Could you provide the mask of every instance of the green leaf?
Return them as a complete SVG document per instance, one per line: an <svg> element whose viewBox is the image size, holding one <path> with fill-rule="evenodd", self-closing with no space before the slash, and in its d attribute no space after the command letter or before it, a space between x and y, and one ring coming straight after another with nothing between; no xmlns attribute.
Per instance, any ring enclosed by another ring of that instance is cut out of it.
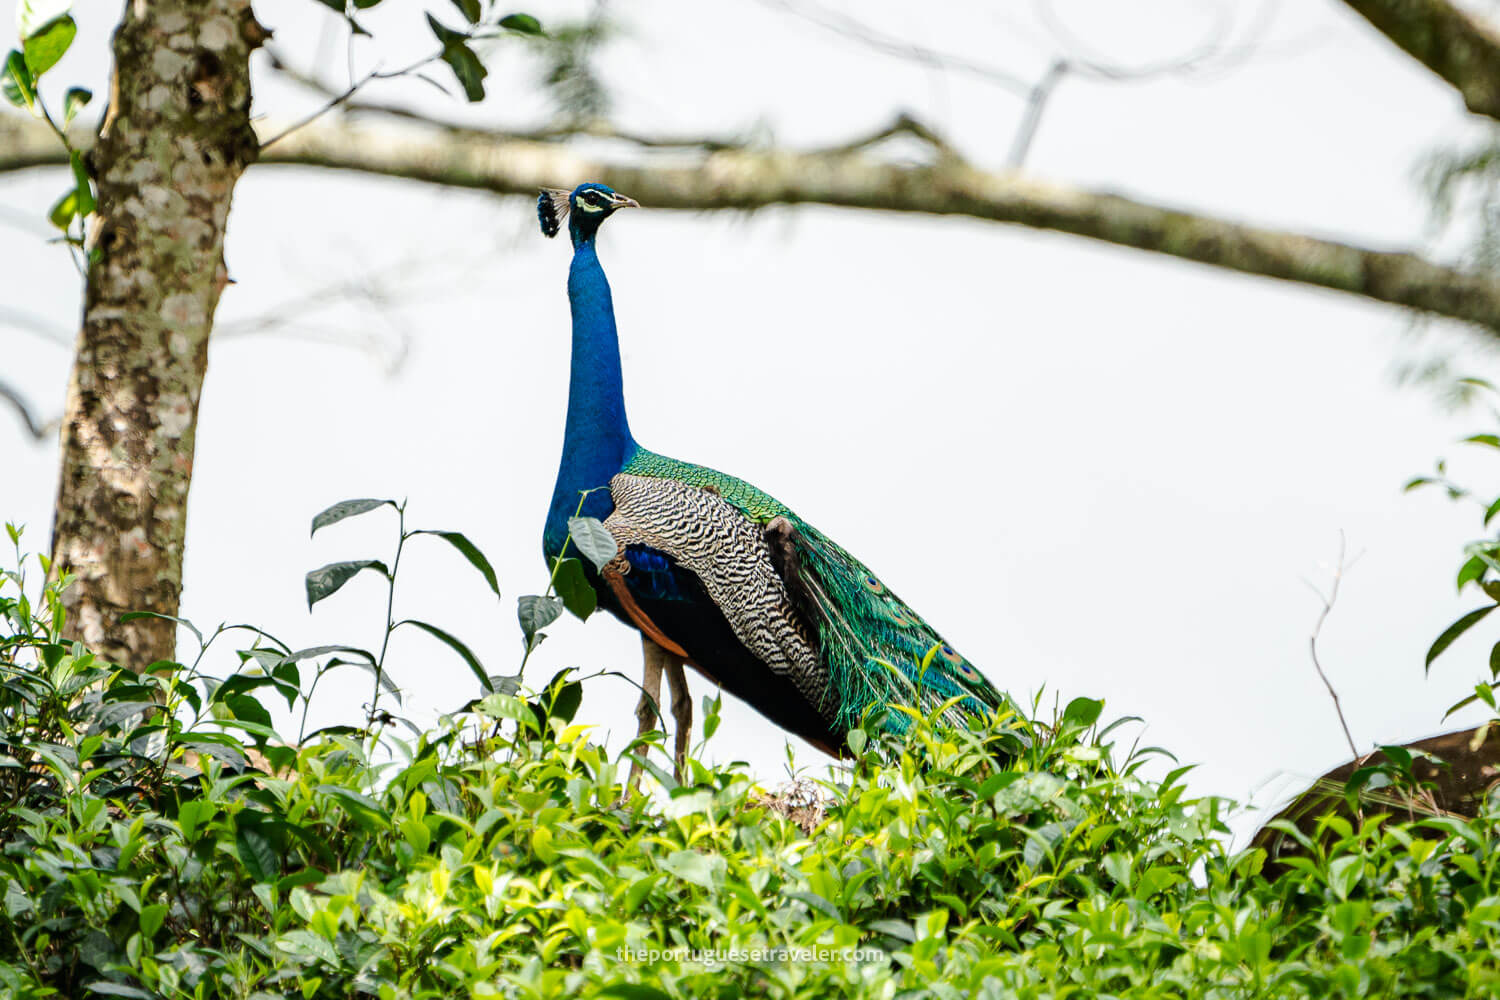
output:
<svg viewBox="0 0 1500 1000"><path fill-rule="evenodd" d="M225 733L201 733L179 741L181 746L213 758L218 761L225 767L235 771L244 770L247 762L241 750L244 741L239 738Z"/></svg>
<svg viewBox="0 0 1500 1000"><path fill-rule="evenodd" d="M450 531L420 530L412 533L414 535L430 535L444 539L461 553L485 578L490 588L498 598L501 594L496 574L485 555L462 533Z"/></svg>
<svg viewBox="0 0 1500 1000"><path fill-rule="evenodd" d="M377 571L389 580L390 574L385 564L377 560L358 560L332 563L306 574L305 585L309 610L315 604L336 592L355 575L364 570L368 569Z"/></svg>
<svg viewBox="0 0 1500 1000"><path fill-rule="evenodd" d="M1500 449L1500 436L1493 434L1476 434L1463 439L1463 443L1471 443L1483 445L1493 448Z"/></svg>
<svg viewBox="0 0 1500 1000"><path fill-rule="evenodd" d="M518 619L524 635L529 640L538 632L559 618L564 608L563 602L557 598L534 595L526 595L518 598Z"/></svg>
<svg viewBox="0 0 1500 1000"><path fill-rule="evenodd" d="M368 651L360 648L341 645L323 645L299 650L283 657L282 663L294 663L307 659L314 658L331 653L343 653L355 655L373 665L376 661L376 657Z"/></svg>
<svg viewBox="0 0 1500 1000"><path fill-rule="evenodd" d="M101 980L89 983L85 987L90 993L131 998L138 1000L158 1000L160 995L140 988L124 984Z"/></svg>
<svg viewBox="0 0 1500 1000"><path fill-rule="evenodd" d="M548 713L549 717L557 719L565 724L572 721L581 703L582 687L580 682L574 681L562 685L556 689L555 693L552 697Z"/></svg>
<svg viewBox="0 0 1500 1000"><path fill-rule="evenodd" d="M1463 553L1472 558L1477 558L1483 562L1493 571L1500 573L1500 559L1495 558L1500 551L1500 545L1492 541L1477 541L1464 546Z"/></svg>
<svg viewBox="0 0 1500 1000"><path fill-rule="evenodd" d="M316 791L337 798L344 806L349 814L367 828L378 828L385 829L390 827L390 819L378 803L366 796L347 788L332 784L319 784Z"/></svg>
<svg viewBox="0 0 1500 1000"><path fill-rule="evenodd" d="M1103 709L1103 701L1084 697L1077 697L1070 701L1064 710L1063 717L1064 722L1070 722L1085 728L1092 726L1098 719Z"/></svg>
<svg viewBox="0 0 1500 1000"><path fill-rule="evenodd" d="M164 923L168 908L165 904L152 904L142 908L139 914L139 924L141 934L144 940L149 942Z"/></svg>
<svg viewBox="0 0 1500 1000"><path fill-rule="evenodd" d="M1457 588L1461 591L1466 584L1480 579L1487 568L1485 561L1475 556L1468 559L1461 568L1457 576Z"/></svg>
<svg viewBox="0 0 1500 1000"><path fill-rule="evenodd" d="M714 889L716 882L716 874L722 880L725 863L722 857L705 855L693 850L680 850L675 852L658 862L662 869L689 883L708 889Z"/></svg>
<svg viewBox="0 0 1500 1000"><path fill-rule="evenodd" d="M479 58L466 43L445 48L441 57L452 69L468 100L472 103L482 101L485 96L483 81L489 73Z"/></svg>
<svg viewBox="0 0 1500 1000"><path fill-rule="evenodd" d="M371 511L385 505L396 507L395 501L385 499L361 498L338 502L319 513L313 518L310 535L315 535L316 531L350 517Z"/></svg>
<svg viewBox="0 0 1500 1000"><path fill-rule="evenodd" d="M478 24L482 17L482 10L479 0L453 0L454 4L471 25Z"/></svg>
<svg viewBox="0 0 1500 1000"><path fill-rule="evenodd" d="M461 45L466 43L469 37L465 34L449 28L434 18L431 14L427 14L426 18L430 28L436 38L445 48L452 45Z"/></svg>
<svg viewBox="0 0 1500 1000"><path fill-rule="evenodd" d="M223 699L223 703L233 714L236 719L268 727L272 724L271 716L265 707L255 698L248 694L240 693L227 696Z"/></svg>
<svg viewBox="0 0 1500 1000"><path fill-rule="evenodd" d="M522 13L514 13L504 17L498 22L500 27L526 35L543 35L543 29L538 19L533 16Z"/></svg>
<svg viewBox="0 0 1500 1000"><path fill-rule="evenodd" d="M336 969L340 966L340 958L333 945L325 937L311 931L301 930L293 930L281 936L276 942L277 947L294 955L323 962Z"/></svg>
<svg viewBox="0 0 1500 1000"><path fill-rule="evenodd" d="M1419 476L1411 479L1404 484L1402 488L1403 492L1410 492L1421 487L1432 484L1435 480L1430 477Z"/></svg>
<svg viewBox="0 0 1500 1000"><path fill-rule="evenodd" d="M1457 384L1475 388L1482 389L1492 392L1500 392L1490 381L1477 377L1467 376L1456 379Z"/></svg>
<svg viewBox="0 0 1500 1000"><path fill-rule="evenodd" d="M639 765L661 784L666 791L670 792L678 788L680 784L673 775L667 772L646 756L633 753L627 753L622 756Z"/></svg>
<svg viewBox="0 0 1500 1000"><path fill-rule="evenodd" d="M408 619L397 623L392 629L407 625L415 626L442 641L462 657L479 680L483 688L487 691L493 690L489 676L475 654L461 641L451 634L433 625L419 620Z"/></svg>
<svg viewBox="0 0 1500 1000"><path fill-rule="evenodd" d="M869 922L866 926L869 930L888 935L909 943L914 943L916 939L916 932L912 925L907 921L891 919L882 919Z"/></svg>
<svg viewBox="0 0 1500 1000"><path fill-rule="evenodd" d="M568 558L561 561L554 576L554 587L568 610L581 620L586 620L597 607L598 599L584 572L582 563L576 559Z"/></svg>
<svg viewBox="0 0 1500 1000"><path fill-rule="evenodd" d="M1466 631L1485 617L1499 605L1491 605L1477 609L1466 614L1451 625L1434 641L1426 656L1424 671L1429 670L1432 662Z"/></svg>
<svg viewBox="0 0 1500 1000"><path fill-rule="evenodd" d="M483 81L488 71L482 62L469 46L469 36L448 28L427 13L427 20L432 31L443 47L441 59L451 67L469 102L479 102L485 97Z"/></svg>
<svg viewBox="0 0 1500 1000"><path fill-rule="evenodd" d="M1330 863L1328 878L1329 885L1341 900L1347 899L1357 886L1363 875L1364 859L1362 855L1350 855L1337 858Z"/></svg>
<svg viewBox="0 0 1500 1000"><path fill-rule="evenodd" d="M196 638L201 647L205 644L204 636L198 628L189 620L179 617L147 611L132 611L121 614L120 619L121 624L140 619L147 618L158 619L173 622L188 629Z"/></svg>
<svg viewBox="0 0 1500 1000"><path fill-rule="evenodd" d="M795 899L804 903L814 910L839 923L843 923L843 918L837 907L833 905L830 901L815 893L804 891L788 891L784 893L788 898Z"/></svg>
<svg viewBox="0 0 1500 1000"><path fill-rule="evenodd" d="M67 90L64 97L64 125L70 124L76 116L91 100L93 95L90 90L79 87L74 87Z"/></svg>
<svg viewBox="0 0 1500 1000"><path fill-rule="evenodd" d="M575 546L595 567L599 571L618 554L618 545L613 536L601 521L592 517L573 517L568 520L568 530Z"/></svg>
<svg viewBox="0 0 1500 1000"><path fill-rule="evenodd" d="M663 876L659 873L641 876L626 889L625 904L625 913L629 915L634 913L662 880Z"/></svg>
<svg viewBox="0 0 1500 1000"><path fill-rule="evenodd" d="M72 43L77 33L77 26L71 16L65 14L51 20L26 37L23 43L23 51L26 64L32 75L33 80L37 80L60 61Z"/></svg>
<svg viewBox="0 0 1500 1000"><path fill-rule="evenodd" d="M258 882L271 882L278 878L280 873L280 862L279 855L266 828L266 818L264 813L247 809L235 814L235 839L237 852L247 872Z"/></svg>
<svg viewBox="0 0 1500 1000"><path fill-rule="evenodd" d="M13 49L7 56L3 68L0 72L0 91L12 105L30 110L34 107L36 94L34 81L27 67L22 52Z"/></svg>
<svg viewBox="0 0 1500 1000"><path fill-rule="evenodd" d="M489 689L498 693L508 695L513 695L519 690L523 676L519 672L512 675L490 675L489 680Z"/></svg>
<svg viewBox="0 0 1500 1000"><path fill-rule="evenodd" d="M96 203L92 192L91 181L82 154L76 150L70 150L70 163L74 177L77 196L77 214L82 219L95 211Z"/></svg>
<svg viewBox="0 0 1500 1000"><path fill-rule="evenodd" d="M595 1000L672 1000L672 994L652 985L625 982L607 985L592 995Z"/></svg>
<svg viewBox="0 0 1500 1000"><path fill-rule="evenodd" d="M48 217L54 226L65 232L69 229L73 219L79 214L79 207L76 187L67 191L49 210Z"/></svg>

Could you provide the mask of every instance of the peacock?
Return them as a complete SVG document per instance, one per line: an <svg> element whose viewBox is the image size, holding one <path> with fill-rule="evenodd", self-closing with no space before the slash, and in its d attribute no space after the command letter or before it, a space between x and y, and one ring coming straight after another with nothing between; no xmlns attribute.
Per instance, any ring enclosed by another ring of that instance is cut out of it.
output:
<svg viewBox="0 0 1500 1000"><path fill-rule="evenodd" d="M957 723L1002 707L1004 696L862 563L769 494L733 476L646 450L631 435L625 408L621 362L610 288L597 253L597 235L606 217L639 203L600 183L584 183L573 190L543 189L537 205L542 232L552 238L566 225L574 248L567 284L572 324L570 381L562 457L542 539L549 566L564 553L569 519L579 512L601 520L618 543L615 557L599 569L586 568L603 607L642 634L646 677L637 711L641 734L653 728L662 672L667 673L676 725L675 751L679 769L686 750L692 710L682 665L689 664L773 722L835 757L846 750L846 736L874 707L886 729L904 732L912 717L895 705L930 713L947 702L944 718Z"/></svg>

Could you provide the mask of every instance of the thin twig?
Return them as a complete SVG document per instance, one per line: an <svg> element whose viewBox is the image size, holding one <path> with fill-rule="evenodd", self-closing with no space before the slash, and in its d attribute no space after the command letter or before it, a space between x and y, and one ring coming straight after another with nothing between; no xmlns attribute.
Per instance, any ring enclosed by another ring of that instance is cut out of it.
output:
<svg viewBox="0 0 1500 1000"><path fill-rule="evenodd" d="M289 80L325 97L330 101L319 114L336 107L348 114L375 114L437 127L458 136L469 136L486 141L514 140L519 141L552 142L578 138L590 138L620 141L646 149L699 150L710 152L747 148L751 141L741 136L685 136L653 135L619 129L602 119L589 119L531 129L490 128L460 123L416 111L404 106L379 102L352 100L349 91L337 91L316 77L291 65L276 52L271 52L272 67Z"/></svg>
<svg viewBox="0 0 1500 1000"><path fill-rule="evenodd" d="M302 128L349 100L361 88L371 81L396 78L407 75L442 58L440 52L423 58L400 70L382 71L377 68L367 73L340 93L336 94L322 107L259 145L261 150L268 148L298 129Z"/></svg>
<svg viewBox="0 0 1500 1000"><path fill-rule="evenodd" d="M1072 68L1069 62L1060 58L1052 64L1044 75L1034 85L1028 98L1026 110L1014 136L1007 161L1012 168L1019 168L1023 164L1047 103L1057 85Z"/></svg>
<svg viewBox="0 0 1500 1000"><path fill-rule="evenodd" d="M1326 595L1308 582L1304 581L1318 596L1323 605L1309 639L1311 657L1314 667L1329 693L1351 753L1351 759L1358 761L1360 756L1342 707L1338 693L1332 684L1320 661L1318 653L1318 642L1322 629L1336 602L1342 577L1358 558L1348 563L1345 562L1346 542L1345 534L1341 530L1338 560L1332 574L1331 587Z"/></svg>

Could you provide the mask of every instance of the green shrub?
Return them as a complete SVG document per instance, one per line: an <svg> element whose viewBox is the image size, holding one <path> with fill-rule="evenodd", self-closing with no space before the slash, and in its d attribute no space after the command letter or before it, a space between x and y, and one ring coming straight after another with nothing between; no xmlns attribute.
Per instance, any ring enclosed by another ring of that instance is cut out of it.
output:
<svg viewBox="0 0 1500 1000"><path fill-rule="evenodd" d="M855 736L858 759L789 795L767 794L742 765L690 762L680 785L652 762L667 758L655 740L612 755L573 720L581 688L566 671L531 697L500 687L413 740L396 740L375 716L286 746L254 692L305 701L298 668L335 652L295 653L262 636L240 656L245 669L222 683L173 663L142 677L115 670L59 636L58 586L29 603L19 571L6 571L0 600L0 993L14 997L326 997L585 996L654 997L1182 997L1473 996L1495 991L1500 928L1495 816L1353 826L1335 817L1274 882L1262 875L1263 851L1226 852L1225 801L1186 796L1180 768L1158 783L1140 775L1147 754L1117 749L1094 701L1079 698L1047 723L1012 717L971 732L918 723L905 737ZM649 763L657 794L629 794L624 781L634 754Z"/></svg>

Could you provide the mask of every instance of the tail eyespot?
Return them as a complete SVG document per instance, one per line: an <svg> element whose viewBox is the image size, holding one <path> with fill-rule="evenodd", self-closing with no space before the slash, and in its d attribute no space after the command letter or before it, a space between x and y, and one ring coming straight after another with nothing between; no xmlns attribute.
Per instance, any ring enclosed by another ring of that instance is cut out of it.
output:
<svg viewBox="0 0 1500 1000"><path fill-rule="evenodd" d="M976 669L972 666L948 644L944 643L938 649L939 656L956 670L959 675L970 682L978 682L983 679Z"/></svg>
<svg viewBox="0 0 1500 1000"><path fill-rule="evenodd" d="M966 680L972 683L981 683L983 679L981 674L965 660L953 653L953 657L950 661L959 675ZM944 646L943 651L945 657L952 652L951 648Z"/></svg>

